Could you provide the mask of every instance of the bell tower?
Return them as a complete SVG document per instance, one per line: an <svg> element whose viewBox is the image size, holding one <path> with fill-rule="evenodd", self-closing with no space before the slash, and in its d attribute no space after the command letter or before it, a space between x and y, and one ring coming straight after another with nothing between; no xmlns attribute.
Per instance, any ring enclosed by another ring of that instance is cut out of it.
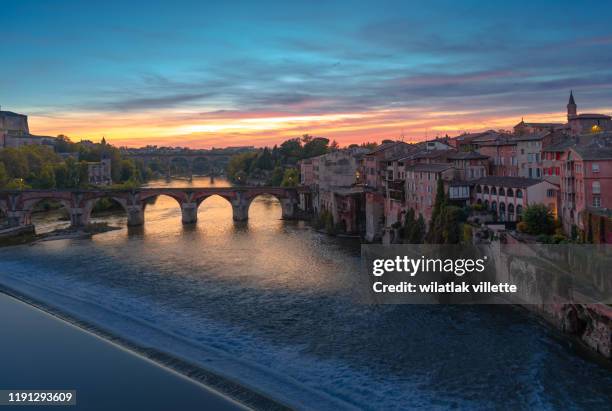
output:
<svg viewBox="0 0 612 411"><path fill-rule="evenodd" d="M574 99L573 95L573 91L570 91L570 95L568 104L567 105L567 113L568 121L570 120L577 115L577 106Z"/></svg>

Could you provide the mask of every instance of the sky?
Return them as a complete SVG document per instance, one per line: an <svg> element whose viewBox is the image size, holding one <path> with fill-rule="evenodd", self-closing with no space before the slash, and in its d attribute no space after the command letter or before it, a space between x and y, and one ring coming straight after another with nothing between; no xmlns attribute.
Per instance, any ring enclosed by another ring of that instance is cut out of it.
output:
<svg viewBox="0 0 612 411"><path fill-rule="evenodd" d="M0 0L0 107L28 115L31 133L43 135L66 134L74 140L105 138L114 145L143 146L148 144L204 148L247 145L262 146L307 134L335 139L342 145L389 138L416 141L441 135L511 127L520 121L564 121L569 91L573 88L579 112L612 113L612 2L592 1L355 1L145 1L24 1Z"/></svg>

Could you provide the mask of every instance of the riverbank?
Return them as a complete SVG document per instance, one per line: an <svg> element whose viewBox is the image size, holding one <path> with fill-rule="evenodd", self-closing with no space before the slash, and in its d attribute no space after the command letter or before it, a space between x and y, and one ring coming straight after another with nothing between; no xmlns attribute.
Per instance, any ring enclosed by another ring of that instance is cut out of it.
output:
<svg viewBox="0 0 612 411"><path fill-rule="evenodd" d="M138 345L94 325L83 321L6 286L0 286L0 327L12 330L3 337L0 361L3 365L3 373L0 377L0 386L18 389L77 389L77 409L109 409L112 400L112 408L118 410L144 409L153 410L182 409L241 410L253 409L284 410L288 408L266 397L189 362L149 347ZM54 352L53 358L43 358L35 362L37 366L33 373L16 371L26 363L34 362L31 355ZM104 374L112 371L116 375L122 375L121 382ZM19 359L26 356L30 357L28 361L21 363ZM139 385L132 389L124 381ZM83 357L87 359L76 361L76 357ZM76 355L73 347L79 347ZM36 336L32 335L32 330L36 330Z"/></svg>

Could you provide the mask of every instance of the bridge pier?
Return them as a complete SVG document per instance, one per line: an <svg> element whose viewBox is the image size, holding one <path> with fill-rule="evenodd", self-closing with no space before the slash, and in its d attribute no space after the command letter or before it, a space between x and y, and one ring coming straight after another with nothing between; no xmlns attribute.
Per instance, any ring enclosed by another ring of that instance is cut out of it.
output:
<svg viewBox="0 0 612 411"><path fill-rule="evenodd" d="M141 205L132 205L127 207L127 215L128 219L127 224L129 226L142 226L144 223L144 207Z"/></svg>
<svg viewBox="0 0 612 411"><path fill-rule="evenodd" d="M232 204L233 216L233 220L236 221L244 221L248 220L248 204L244 204L241 202L237 203L239 204Z"/></svg>
<svg viewBox="0 0 612 411"><path fill-rule="evenodd" d="M183 224L195 224L197 221L197 203L181 203L182 221Z"/></svg>
<svg viewBox="0 0 612 411"><path fill-rule="evenodd" d="M89 216L85 214L83 208L69 208L68 211L70 215L71 227L74 228L81 228L86 226L89 222Z"/></svg>
<svg viewBox="0 0 612 411"><path fill-rule="evenodd" d="M9 227L14 227L31 224L31 214L25 211L20 210L18 211L9 211L6 213L7 217L7 220Z"/></svg>
<svg viewBox="0 0 612 411"><path fill-rule="evenodd" d="M282 219L295 219L296 217L296 211L297 205L293 198L288 198L286 199L280 199L280 201L282 209Z"/></svg>

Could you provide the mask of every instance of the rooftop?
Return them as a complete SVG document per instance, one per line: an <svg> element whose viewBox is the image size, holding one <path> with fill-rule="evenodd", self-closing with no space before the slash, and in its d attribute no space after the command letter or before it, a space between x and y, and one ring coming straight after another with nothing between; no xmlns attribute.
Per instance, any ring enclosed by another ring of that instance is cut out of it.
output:
<svg viewBox="0 0 612 411"><path fill-rule="evenodd" d="M585 113L574 116L573 118L583 119L605 119L610 120L612 116L602 114L592 113Z"/></svg>
<svg viewBox="0 0 612 411"><path fill-rule="evenodd" d="M482 159L486 159L490 157L474 151L470 151L468 152L458 152L452 153L448 155L448 159L453 160L461 160Z"/></svg>
<svg viewBox="0 0 612 411"><path fill-rule="evenodd" d="M25 115L9 111L1 111L0 109L0 116L9 117L9 116L18 117L28 117Z"/></svg>
<svg viewBox="0 0 612 411"><path fill-rule="evenodd" d="M453 168L451 164L417 164L407 168L408 171L423 172L440 172Z"/></svg>
<svg viewBox="0 0 612 411"><path fill-rule="evenodd" d="M500 176L489 176L478 179L472 183L474 184L487 185L507 187L514 188L526 188L543 182L543 180L520 177Z"/></svg>

